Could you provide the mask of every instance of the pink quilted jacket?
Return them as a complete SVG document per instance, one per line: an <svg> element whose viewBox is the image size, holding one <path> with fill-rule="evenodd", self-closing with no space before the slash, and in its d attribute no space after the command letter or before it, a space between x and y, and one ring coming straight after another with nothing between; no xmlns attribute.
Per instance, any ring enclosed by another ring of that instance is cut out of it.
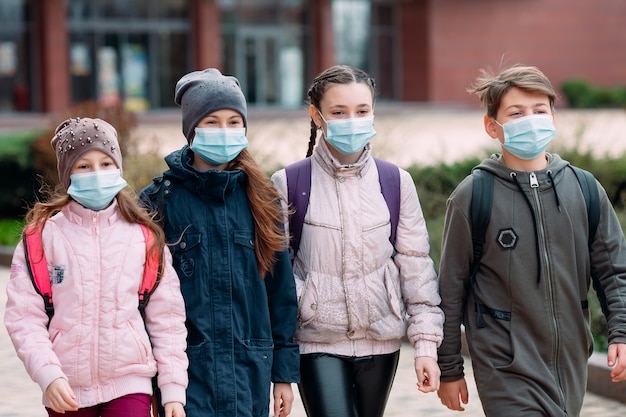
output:
<svg viewBox="0 0 626 417"><path fill-rule="evenodd" d="M59 377L68 379L81 408L109 401L130 393L152 393L151 379L158 371L163 403L173 401L185 402L185 392L188 380L187 373L185 310L177 275L172 267L169 251L165 251L163 278L147 305L145 326L138 308L138 289L142 280L146 246L140 226L126 222L119 214L116 202L105 210L94 212L72 202L46 223L43 232L43 242L51 278L55 313L49 325L41 297L34 288L25 265L24 249L20 242L14 253L7 291L8 297L4 321L17 353L30 376L44 391L51 382Z"/></svg>

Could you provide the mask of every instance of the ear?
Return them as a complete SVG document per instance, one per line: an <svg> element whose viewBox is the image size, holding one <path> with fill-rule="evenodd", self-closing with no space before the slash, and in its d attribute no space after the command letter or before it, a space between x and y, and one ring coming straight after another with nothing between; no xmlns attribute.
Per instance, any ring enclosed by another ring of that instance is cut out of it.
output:
<svg viewBox="0 0 626 417"><path fill-rule="evenodd" d="M484 127L486 132L490 137L494 139L498 138L497 129L497 125L493 119L487 115L484 115Z"/></svg>
<svg viewBox="0 0 626 417"><path fill-rule="evenodd" d="M321 127L322 124L322 120L317 108L315 106L311 105L309 107L309 113L311 118L314 122L316 126Z"/></svg>

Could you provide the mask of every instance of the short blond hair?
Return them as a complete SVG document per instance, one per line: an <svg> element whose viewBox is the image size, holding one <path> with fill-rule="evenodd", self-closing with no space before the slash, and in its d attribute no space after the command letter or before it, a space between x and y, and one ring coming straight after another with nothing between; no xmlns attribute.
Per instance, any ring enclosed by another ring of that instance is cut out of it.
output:
<svg viewBox="0 0 626 417"><path fill-rule="evenodd" d="M503 97L510 89L515 87L528 92L544 94L548 97L550 104L551 110L554 111L554 105L557 95L548 78L535 66L529 66L515 65L495 74L483 69L471 87L466 90L470 93L478 95L482 104L487 110L487 115L492 118L496 117L499 108Z"/></svg>

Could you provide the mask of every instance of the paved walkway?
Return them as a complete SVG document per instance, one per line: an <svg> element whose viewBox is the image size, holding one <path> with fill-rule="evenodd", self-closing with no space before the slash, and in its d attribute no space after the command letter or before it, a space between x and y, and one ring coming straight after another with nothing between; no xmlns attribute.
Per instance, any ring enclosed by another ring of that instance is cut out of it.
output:
<svg viewBox="0 0 626 417"><path fill-rule="evenodd" d="M418 416L441 417L449 416L472 417L483 416L472 377L469 374L468 383L470 391L470 402L463 413L450 411L441 405L436 393L426 394L420 393L415 385L416 379L414 372L411 348L406 344L402 349L398 370L385 415L387 417L399 417ZM46 414L41 403L41 393L38 386L28 377L21 362L17 357L7 334L5 327L1 324L0 329L0 417L44 417ZM614 417L626 415L626 405L587 393L581 417ZM0 270L0 317L4 317L6 298L5 288L9 277L9 268L2 266ZM296 399L291 417L306 417L295 386ZM468 362L465 367L471 372L471 367Z"/></svg>

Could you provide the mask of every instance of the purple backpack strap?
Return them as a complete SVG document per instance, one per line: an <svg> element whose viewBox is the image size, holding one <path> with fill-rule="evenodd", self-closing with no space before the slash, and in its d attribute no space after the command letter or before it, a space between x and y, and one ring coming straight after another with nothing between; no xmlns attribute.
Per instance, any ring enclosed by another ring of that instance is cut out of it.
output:
<svg viewBox="0 0 626 417"><path fill-rule="evenodd" d="M399 221L400 213L400 176L398 167L392 163L376 158L374 158L378 169L381 191L388 207L390 214L391 231L390 242L395 246L396 236L396 232Z"/></svg>
<svg viewBox="0 0 626 417"><path fill-rule="evenodd" d="M305 215L308 207L311 187L311 161L310 157L292 164L286 167L288 203L290 208L289 221L289 228L291 236L290 245L294 259L299 247ZM391 232L390 241L395 246L396 236L396 230L399 222L400 210L400 176L398 166L374 157L379 175L379 180L382 193L390 213Z"/></svg>
<svg viewBox="0 0 626 417"><path fill-rule="evenodd" d="M311 187L311 159L309 157L285 167L287 181L289 212L289 230L291 235L290 244L293 260L298 250L305 216L308 206Z"/></svg>

